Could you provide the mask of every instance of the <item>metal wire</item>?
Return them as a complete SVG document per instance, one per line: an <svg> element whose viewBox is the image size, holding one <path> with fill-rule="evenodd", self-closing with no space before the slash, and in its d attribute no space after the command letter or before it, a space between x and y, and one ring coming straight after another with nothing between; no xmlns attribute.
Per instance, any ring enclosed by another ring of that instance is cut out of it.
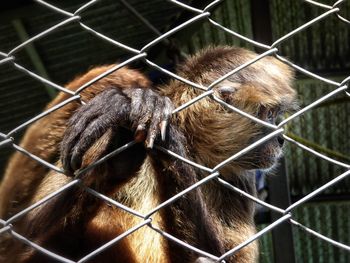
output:
<svg viewBox="0 0 350 263"><path fill-rule="evenodd" d="M13 230L13 226L17 220L36 208L54 198L59 198L62 193L73 187L80 187L90 194L114 207L121 209L143 221L85 256L76 262L85 262L101 253L108 248L139 229L145 227L152 229L169 240L189 250L217 261L223 262L227 258L281 224L287 222L314 236L342 249L350 251L350 246L334 240L319 233L293 219L292 212L312 198L344 179L350 177L350 165L330 158L303 144L285 135L283 127L312 109L319 104L334 97L341 92L348 94L350 76L339 83L307 70L287 60L278 54L278 46L282 45L285 41L322 20L334 15L346 23L350 23L348 19L339 14L344 0L337 1L332 5L328 5L311 0L303 0L307 3L322 9L324 13L297 28L282 36L270 45L262 44L225 27L213 19L210 12L213 7L222 4L222 0L212 1L202 10L186 4L181 1L167 0L168 3L193 13L193 17L166 32L161 32L157 29L130 4L123 0L119 1L148 28L156 34L156 38L146 44L139 50L124 44L103 34L81 22L81 17L86 9L92 9L98 0L89 1L82 5L74 12L69 12L50 3L40 0L34 0L38 4L65 17L63 21L41 32L15 47L8 52L0 51L0 64L10 64L15 69L60 91L67 93L71 97L27 121L5 134L0 132L0 147L12 147L15 151L19 151L53 171L64 174L63 169L52 164L31 153L29 149L25 149L14 143L13 136L33 123L73 101L80 100L80 94L83 90L102 78L139 59L144 61L151 67L164 73L186 84L192 88L203 91L200 95L175 109L172 114L176 114L207 97L229 109L253 121L271 129L271 133L213 167L206 167L157 145L155 148L194 167L207 173L206 177L145 213L141 213L114 200L94 190L80 184L80 179L75 179L54 192L8 219L0 219L1 228L0 235L7 233L17 240L50 257L61 262L73 263L74 261L65 258L35 243ZM171 235L164 230L152 225L152 216L162 208L171 204L187 193L211 181L215 181L220 185L249 199L270 210L281 214L280 218L249 238L218 257L184 242ZM287 141L308 152L328 162L346 169L346 171L310 193L285 209L274 206L232 185L220 177L219 170L232 161L240 157L271 138L282 134ZM282 62L287 64L306 76L335 87L332 91L306 106L281 122L277 126L263 121L228 104L214 96L212 88L231 76L259 60L272 54ZM46 36L71 23L77 23L84 30L111 44L131 53L132 57L108 70L80 87L74 92L67 89L25 68L18 63L14 55L35 41L39 41ZM266 50L254 59L232 70L206 87L199 83L194 83L165 69L148 59L147 51L162 41L167 41L168 37L198 21L207 21L212 25L234 37ZM133 146L136 142L130 142L114 151L75 174L77 177L105 161L109 158Z"/></svg>

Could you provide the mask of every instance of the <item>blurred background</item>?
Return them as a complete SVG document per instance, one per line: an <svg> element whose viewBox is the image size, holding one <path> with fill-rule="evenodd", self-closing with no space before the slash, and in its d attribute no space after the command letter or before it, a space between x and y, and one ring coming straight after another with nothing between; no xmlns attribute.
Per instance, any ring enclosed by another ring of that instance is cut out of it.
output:
<svg viewBox="0 0 350 263"><path fill-rule="evenodd" d="M83 30L78 23L70 23L35 42L15 54L16 62L25 68L58 84L63 85L92 66L120 62L133 55ZM84 23L100 33L131 47L139 49L161 34L190 19L194 14L168 1L160 0L103 0L84 11L81 16ZM269 44L326 11L305 1L281 0L225 0L216 5L210 18L231 30L252 39ZM332 15L287 40L280 45L278 54L284 56L294 63L326 78L340 82L348 76L350 71L350 25L339 20L336 15ZM350 99L343 92L291 122L288 132L288 136L332 158L350 164ZM287 142L285 160L274 178L268 177L266 188L270 202L284 208L344 172L344 168L325 161ZM54 90L18 70L10 63L0 64L0 132L5 134L42 111L48 101L56 95ZM312 236L296 227L284 226L260 238L261 249L260 262L350 262L350 253ZM350 244L350 180L346 179L294 210L293 216L297 221L330 238L348 245ZM6 53L29 38L66 19L63 15L30 1L19 1L14 0L0 2L0 51ZM227 33L205 20L201 20L168 38L167 42L162 42L148 52L148 59L173 71L174 63L187 54L192 54L203 47L222 44L239 46L258 51L256 47ZM301 74L297 74L296 86L302 108L336 88ZM50 3L72 13L87 1L85 0L50 1ZM131 66L148 72L155 83L166 82L168 78L139 61ZM0 149L0 175L2 175L7 161L13 150L9 147ZM266 211L262 211L256 218L261 229L275 218ZM182 1L196 8L203 8L212 1L202 0ZM340 5L342 16L350 18L350 0ZM323 0L322 3L332 5L335 1ZM14 140L20 141L20 133ZM145 25L146 19L150 26Z"/></svg>

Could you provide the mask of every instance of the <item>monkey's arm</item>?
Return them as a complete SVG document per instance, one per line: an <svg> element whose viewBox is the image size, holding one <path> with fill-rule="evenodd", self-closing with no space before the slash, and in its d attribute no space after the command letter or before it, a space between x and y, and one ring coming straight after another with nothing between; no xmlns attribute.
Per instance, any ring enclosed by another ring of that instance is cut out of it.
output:
<svg viewBox="0 0 350 263"><path fill-rule="evenodd" d="M28 206L37 188L48 173L48 168L41 164L37 161L17 151L11 158L5 172L4 176L0 185L0 216L2 219L10 217ZM51 163L55 163L59 157L60 145L69 120L74 113L81 105L78 101L73 101L39 120L29 127L21 141L20 146L39 158ZM130 89L134 87L146 89L151 86L151 82L142 74L137 71L124 67L94 82L88 86L80 94L83 101L87 102L103 91L108 87L112 87L118 89ZM67 89L74 91L98 77L105 72L116 66L116 65L101 66L91 69L86 73L77 77L72 81L66 85ZM68 99L70 95L66 93L62 92L46 106L46 110Z"/></svg>

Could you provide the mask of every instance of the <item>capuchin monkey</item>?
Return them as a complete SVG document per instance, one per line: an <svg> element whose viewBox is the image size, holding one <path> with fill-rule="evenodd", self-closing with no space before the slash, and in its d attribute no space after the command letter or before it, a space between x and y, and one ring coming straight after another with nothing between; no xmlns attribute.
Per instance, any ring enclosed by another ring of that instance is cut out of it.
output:
<svg viewBox="0 0 350 263"><path fill-rule="evenodd" d="M146 76L135 70L124 67L94 83L80 93L84 105L75 100L38 121L29 128L20 145L33 154L63 169L64 174L49 169L24 154L15 153L8 166L0 190L0 218L6 220L75 179L80 179L79 183L12 222L12 229L38 245L70 260L77 261L138 224L144 220L88 193L87 189L92 189L145 215L161 203L205 177L208 173L164 153L157 146L161 146L198 164L212 168L269 133L269 129L217 103L212 96L205 97L183 110L172 115L173 110L204 92L177 80L155 88ZM148 262L152 263L209 262L213 261L166 238L154 229L160 229L189 244L218 257L243 242L255 233L254 217L254 202L225 188L214 179L188 193L150 216L152 221L92 257L88 262ZM296 93L291 87L293 73L291 69L273 57L266 57L232 75L214 87L212 95L239 109L274 125L277 116L296 108ZM255 58L257 54L241 48L222 46L208 48L187 59L177 70L178 75L195 83L207 86L239 66ZM254 173L255 169L269 169L275 165L282 152L283 139L279 136L273 138L219 169L220 177L251 195L255 195ZM9 231L0 233L0 262L57 262L53 259L14 238ZM257 261L258 251L257 242L253 242L226 258L226 262L250 263ZM68 84L67 88L73 91L115 65L96 67ZM86 172L82 170L108 154L131 141L136 142L133 146L115 155ZM46 108L50 108L69 98L68 94L60 93Z"/></svg>

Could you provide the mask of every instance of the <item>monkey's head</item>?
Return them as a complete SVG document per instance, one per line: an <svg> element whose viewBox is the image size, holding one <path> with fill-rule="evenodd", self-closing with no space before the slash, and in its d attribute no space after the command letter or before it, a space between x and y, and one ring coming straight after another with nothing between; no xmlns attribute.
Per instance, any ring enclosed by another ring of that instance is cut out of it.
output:
<svg viewBox="0 0 350 263"><path fill-rule="evenodd" d="M231 110L210 98L206 97L174 116L183 128L189 139L190 150L193 154L193 158L200 163L208 166L213 167L273 131L273 130L255 122ZM269 123L275 124L276 120L285 113L296 108L296 91L290 87L295 73L287 66L273 57L266 57L239 71L214 87L214 96L239 109ZM225 47L209 48L188 59L179 70L179 75L194 82L207 86L239 66L254 59L258 55L243 48ZM228 164L221 172L228 175L234 171L271 168L282 154L283 138L280 136L276 136ZM173 81L163 89L164 93L171 98L176 106L181 105L202 93L177 81Z"/></svg>

